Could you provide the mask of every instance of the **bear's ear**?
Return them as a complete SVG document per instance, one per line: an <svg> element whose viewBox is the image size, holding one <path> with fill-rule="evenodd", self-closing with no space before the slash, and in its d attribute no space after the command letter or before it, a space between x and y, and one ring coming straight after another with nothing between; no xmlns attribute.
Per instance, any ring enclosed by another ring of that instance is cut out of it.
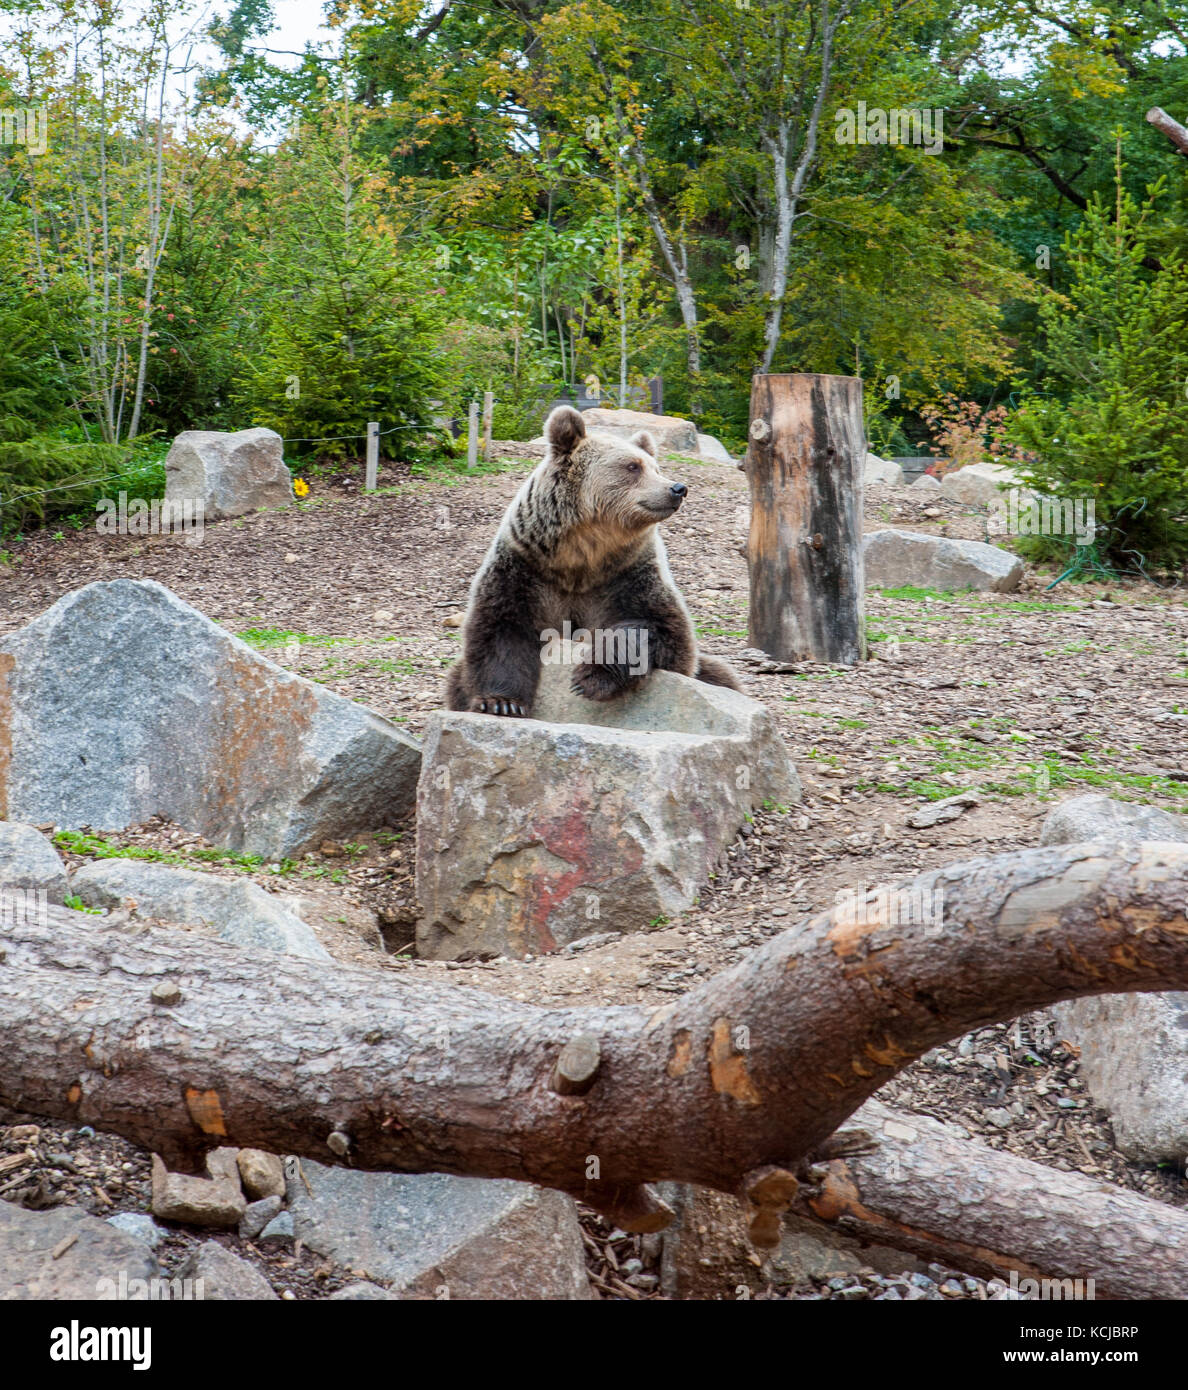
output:
<svg viewBox="0 0 1188 1390"><path fill-rule="evenodd" d="M568 455L586 435L585 423L580 412L569 406L559 406L552 411L545 424L544 433L547 441L556 455Z"/></svg>
<svg viewBox="0 0 1188 1390"><path fill-rule="evenodd" d="M657 456L657 444L651 432L641 430L630 438L630 443L642 449L654 458Z"/></svg>

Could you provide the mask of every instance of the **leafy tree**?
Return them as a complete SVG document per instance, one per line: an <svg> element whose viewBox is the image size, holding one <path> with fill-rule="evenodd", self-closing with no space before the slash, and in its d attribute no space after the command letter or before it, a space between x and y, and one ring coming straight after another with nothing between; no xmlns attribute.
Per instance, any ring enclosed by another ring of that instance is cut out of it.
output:
<svg viewBox="0 0 1188 1390"><path fill-rule="evenodd" d="M1166 256L1156 271L1146 269L1149 233L1162 187L1158 181L1140 205L1124 189L1120 142L1113 207L1094 194L1080 224L1064 244L1071 271L1067 295L1049 294L1039 309L1043 340L1038 352L1045 390L1028 394L1009 426L1007 437L1034 457L1024 476L1044 493L1093 499L1099 534L1110 557L1125 568L1182 562L1188 555L1188 345L1183 332L1188 316L1188 272L1175 256Z"/></svg>

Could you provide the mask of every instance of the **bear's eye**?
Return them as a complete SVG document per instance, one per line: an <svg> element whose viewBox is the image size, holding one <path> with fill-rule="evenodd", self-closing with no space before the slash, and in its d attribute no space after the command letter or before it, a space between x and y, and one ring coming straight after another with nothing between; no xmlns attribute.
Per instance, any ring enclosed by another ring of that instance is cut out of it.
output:
<svg viewBox="0 0 1188 1390"><path fill-rule="evenodd" d="M635 461L632 461L626 464L626 471L631 474L639 474L642 470L641 464Z"/></svg>

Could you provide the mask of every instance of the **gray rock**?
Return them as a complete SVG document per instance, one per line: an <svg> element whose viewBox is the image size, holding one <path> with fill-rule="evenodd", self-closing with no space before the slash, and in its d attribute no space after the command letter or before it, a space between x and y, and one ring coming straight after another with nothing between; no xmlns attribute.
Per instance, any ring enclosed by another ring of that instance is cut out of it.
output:
<svg viewBox="0 0 1188 1390"><path fill-rule="evenodd" d="M242 1239L254 1240L282 1210L283 1198L279 1195L270 1195L248 1204L238 1226L238 1233Z"/></svg>
<svg viewBox="0 0 1188 1390"><path fill-rule="evenodd" d="M111 909L123 906L134 909L141 918L156 918L180 924L208 925L221 937L238 945L325 960L331 959L308 925L281 907L272 896L250 881L219 878L210 874L139 861L114 858L90 862L74 872L70 888L86 905Z"/></svg>
<svg viewBox="0 0 1188 1390"><path fill-rule="evenodd" d="M1110 1114L1117 1146L1127 1157L1143 1162L1182 1161L1188 1150L1188 992L1083 997L1055 1005L1053 1012L1063 1035L1080 1049L1080 1072L1094 1101ZM1090 795L1067 800L1049 814L1042 829L1041 844L1049 845L1096 840L1127 844L1149 841L1188 843L1188 819L1151 807Z"/></svg>
<svg viewBox="0 0 1188 1390"><path fill-rule="evenodd" d="M725 464L734 464L736 460L716 437L706 434L696 433L697 451L701 458L708 461Z"/></svg>
<svg viewBox="0 0 1188 1390"><path fill-rule="evenodd" d="M799 780L765 707L739 693L666 672L654 672L640 689L612 702L593 703L570 691L571 665L545 665L533 719L497 718L479 714L445 713L429 717L418 803L417 894L424 914L416 932L419 955L448 960L471 950L513 956L549 951L591 932L640 930L689 908L748 813L768 800L787 805L801 800Z"/></svg>
<svg viewBox="0 0 1188 1390"><path fill-rule="evenodd" d="M1040 844L1044 846L1102 839L1133 843L1149 840L1188 842L1188 818L1152 806L1115 800L1102 795L1083 795L1062 802L1049 813L1042 827Z"/></svg>
<svg viewBox="0 0 1188 1390"><path fill-rule="evenodd" d="M904 477L902 468L896 463L882 459L868 451L865 458L864 485L883 485L895 487L903 487Z"/></svg>
<svg viewBox="0 0 1188 1390"><path fill-rule="evenodd" d="M154 1251L165 1238L166 1232L150 1215L144 1213L122 1212L106 1219L108 1224L142 1242Z"/></svg>
<svg viewBox="0 0 1188 1390"><path fill-rule="evenodd" d="M152 1155L152 1213L158 1219L211 1228L236 1229L245 1215L246 1205L240 1186L234 1148L212 1150L206 1157L207 1177L169 1172L158 1155Z"/></svg>
<svg viewBox="0 0 1188 1390"><path fill-rule="evenodd" d="M65 1205L45 1211L31 1211L0 1200L0 1301L113 1299L119 1296L119 1282L146 1281L158 1275L157 1260L145 1243L101 1219ZM62 1251L55 1260L54 1250Z"/></svg>
<svg viewBox="0 0 1188 1390"><path fill-rule="evenodd" d="M997 547L980 542L952 539L908 531L885 529L869 533L864 538L865 583L868 588L893 588L908 585L944 590L1015 591L1023 577L1024 565L1020 559Z"/></svg>
<svg viewBox="0 0 1188 1390"><path fill-rule="evenodd" d="M966 505L985 506L997 501L1002 495L1004 489L1023 487L1017 474L1009 467L988 463L975 463L947 472L941 481L942 494L946 499Z"/></svg>
<svg viewBox="0 0 1188 1390"><path fill-rule="evenodd" d="M698 450L698 437L696 426L690 421L675 417L655 415L631 410L615 410L596 408L582 413L588 431L614 435L621 438L629 438L641 430L646 430L653 436L660 448L665 451L696 454Z"/></svg>
<svg viewBox="0 0 1188 1390"><path fill-rule="evenodd" d="M270 1243L277 1244L292 1244L294 1239L294 1224L292 1214L287 1211L280 1211L264 1228L260 1233L258 1239L260 1244Z"/></svg>
<svg viewBox="0 0 1188 1390"><path fill-rule="evenodd" d="M357 1281L336 1291L329 1296L329 1301L392 1301L395 1297L379 1286L367 1281Z"/></svg>
<svg viewBox="0 0 1188 1390"><path fill-rule="evenodd" d="M62 904L67 886L66 869L50 840L32 826L8 821L0 821L0 890L18 889L35 892L43 890L47 893L47 901Z"/></svg>
<svg viewBox="0 0 1188 1390"><path fill-rule="evenodd" d="M921 473L910 486L910 490L927 494L939 494L942 489L942 484L933 474Z"/></svg>
<svg viewBox="0 0 1188 1390"><path fill-rule="evenodd" d="M193 1252L180 1272L181 1277L203 1282L201 1296L204 1301L266 1301L277 1300L278 1296L263 1275L247 1261L233 1254L215 1241L206 1241Z"/></svg>
<svg viewBox="0 0 1188 1390"><path fill-rule="evenodd" d="M6 701L0 702L0 746L11 751L7 780L0 790L0 817L66 826L126 827L160 814L222 846L280 858L393 821L411 807L420 758L417 743L389 722L342 697L280 669L154 581L117 580L90 584L65 596L27 626L0 639L0 670L11 660Z"/></svg>
<svg viewBox="0 0 1188 1390"><path fill-rule="evenodd" d="M204 521L237 516L260 508L286 505L294 501L291 474L284 462L281 436L267 428L252 428L236 432L186 431L176 437L165 460L166 502L201 503Z"/></svg>
<svg viewBox="0 0 1188 1390"><path fill-rule="evenodd" d="M406 1175L331 1168L304 1159L300 1162L311 1192L298 1174L289 1177L288 1200L296 1237L310 1249L370 1279L390 1281L394 1296L411 1298L573 1300L591 1297L574 1202L563 1194L515 1182L461 1178L443 1174Z"/></svg>
<svg viewBox="0 0 1188 1390"><path fill-rule="evenodd" d="M919 829L929 828L958 818L968 809L980 803L978 796L970 792L966 792L931 803L910 815L907 819L907 826Z"/></svg>

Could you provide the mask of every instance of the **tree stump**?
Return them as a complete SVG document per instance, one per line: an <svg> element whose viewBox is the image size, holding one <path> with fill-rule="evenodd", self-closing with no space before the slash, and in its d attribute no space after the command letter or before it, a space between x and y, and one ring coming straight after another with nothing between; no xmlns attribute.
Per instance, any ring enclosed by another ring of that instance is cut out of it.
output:
<svg viewBox="0 0 1188 1390"><path fill-rule="evenodd" d="M852 666L865 657L862 539L862 508L865 455L861 379L815 374L757 375L753 378L749 443L744 468L750 484L751 516L747 550L750 579L749 644L782 661L811 660Z"/></svg>

